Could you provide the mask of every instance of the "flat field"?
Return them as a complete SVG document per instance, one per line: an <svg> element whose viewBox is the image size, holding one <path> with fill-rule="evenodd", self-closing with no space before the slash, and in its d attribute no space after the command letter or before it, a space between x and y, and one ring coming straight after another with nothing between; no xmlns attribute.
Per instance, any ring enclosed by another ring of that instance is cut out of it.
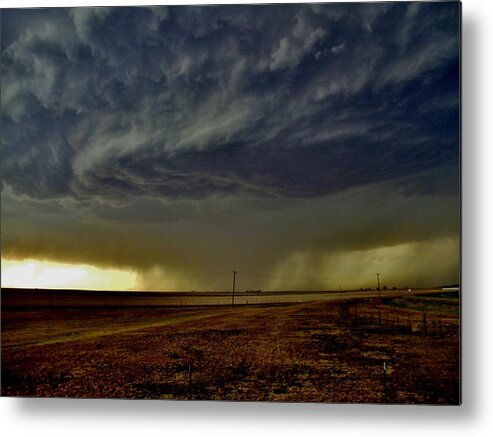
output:
<svg viewBox="0 0 493 437"><path fill-rule="evenodd" d="M266 305L136 308L2 308L2 396L165 399L289 401L360 403L458 404L460 400L459 298L448 295L374 299Z"/></svg>

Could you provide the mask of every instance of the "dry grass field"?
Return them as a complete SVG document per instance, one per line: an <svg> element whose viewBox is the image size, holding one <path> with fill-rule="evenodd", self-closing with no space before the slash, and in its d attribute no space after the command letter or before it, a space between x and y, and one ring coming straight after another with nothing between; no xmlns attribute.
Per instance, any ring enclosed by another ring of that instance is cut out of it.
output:
<svg viewBox="0 0 493 437"><path fill-rule="evenodd" d="M316 302L285 305L258 305L172 308L28 309L2 309L2 396L166 399L288 401L362 403L456 404L460 403L459 382L459 298L445 296L414 296L386 299L382 302L370 299L341 302Z"/></svg>

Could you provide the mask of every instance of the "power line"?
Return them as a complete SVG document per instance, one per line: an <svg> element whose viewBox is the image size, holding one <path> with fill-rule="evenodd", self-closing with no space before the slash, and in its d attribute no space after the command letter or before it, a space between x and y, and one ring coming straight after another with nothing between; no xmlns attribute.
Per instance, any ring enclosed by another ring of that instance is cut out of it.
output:
<svg viewBox="0 0 493 437"><path fill-rule="evenodd" d="M273 274L255 273L249 272L239 271L236 273L253 276L267 277L280 279L291 280L313 281L326 280L331 280L334 278L332 277L324 277L320 276L314 277L305 277L293 276L277 275Z"/></svg>
<svg viewBox="0 0 493 437"><path fill-rule="evenodd" d="M224 275L232 273L230 272L232 271L227 271L207 272L192 272L184 274L180 274L176 275L171 272L168 271L169 275L174 279L187 278L197 276L203 276Z"/></svg>
<svg viewBox="0 0 493 437"><path fill-rule="evenodd" d="M314 281L334 279L332 277L321 276L311 277L289 276L283 275L262 273L241 271L235 270L236 274L251 276L270 278L298 281ZM175 275L171 272L169 272L170 276L174 279L188 278L196 276L230 275L233 271L229 270L227 271L200 271L192 272L184 274Z"/></svg>
<svg viewBox="0 0 493 437"><path fill-rule="evenodd" d="M189 273L175 275L171 272L169 272L169 279L190 279L196 277L207 277L225 275L231 275L233 272L233 288L236 284L236 275L242 275L249 276L268 279L285 281L304 282L312 282L335 281L334 276L314 276L310 277L296 276L259 272L254 272L239 270L227 271L193 271ZM377 289L380 293L381 288L379 283ZM377 274L377 280L379 281L380 274Z"/></svg>

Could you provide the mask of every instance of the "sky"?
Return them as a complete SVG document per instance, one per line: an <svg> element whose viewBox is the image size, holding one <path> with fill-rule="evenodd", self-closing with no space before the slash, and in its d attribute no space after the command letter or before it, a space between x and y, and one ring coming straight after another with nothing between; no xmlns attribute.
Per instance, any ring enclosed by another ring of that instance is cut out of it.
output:
<svg viewBox="0 0 493 437"><path fill-rule="evenodd" d="M383 285L420 287L459 283L460 270L460 32L460 6L459 2L417 3L383 3L85 8L9 9L1 10L2 77L1 82L1 208L2 286L159 290L230 290L232 270L238 270L237 289L303 290L375 287L378 271Z"/></svg>

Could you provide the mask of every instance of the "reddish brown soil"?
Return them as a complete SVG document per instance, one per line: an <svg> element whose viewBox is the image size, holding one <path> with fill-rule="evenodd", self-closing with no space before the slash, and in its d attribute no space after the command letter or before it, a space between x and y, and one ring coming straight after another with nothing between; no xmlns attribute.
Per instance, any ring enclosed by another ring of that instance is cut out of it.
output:
<svg viewBox="0 0 493 437"><path fill-rule="evenodd" d="M458 404L460 400L459 387L459 344L458 299L439 303L408 302L403 299L380 304L369 300L342 304L316 302L290 305L183 308L2 310L2 396L16 396L165 399L254 400L366 403ZM422 318L426 314L426 334ZM384 376L384 361L388 367Z"/></svg>

